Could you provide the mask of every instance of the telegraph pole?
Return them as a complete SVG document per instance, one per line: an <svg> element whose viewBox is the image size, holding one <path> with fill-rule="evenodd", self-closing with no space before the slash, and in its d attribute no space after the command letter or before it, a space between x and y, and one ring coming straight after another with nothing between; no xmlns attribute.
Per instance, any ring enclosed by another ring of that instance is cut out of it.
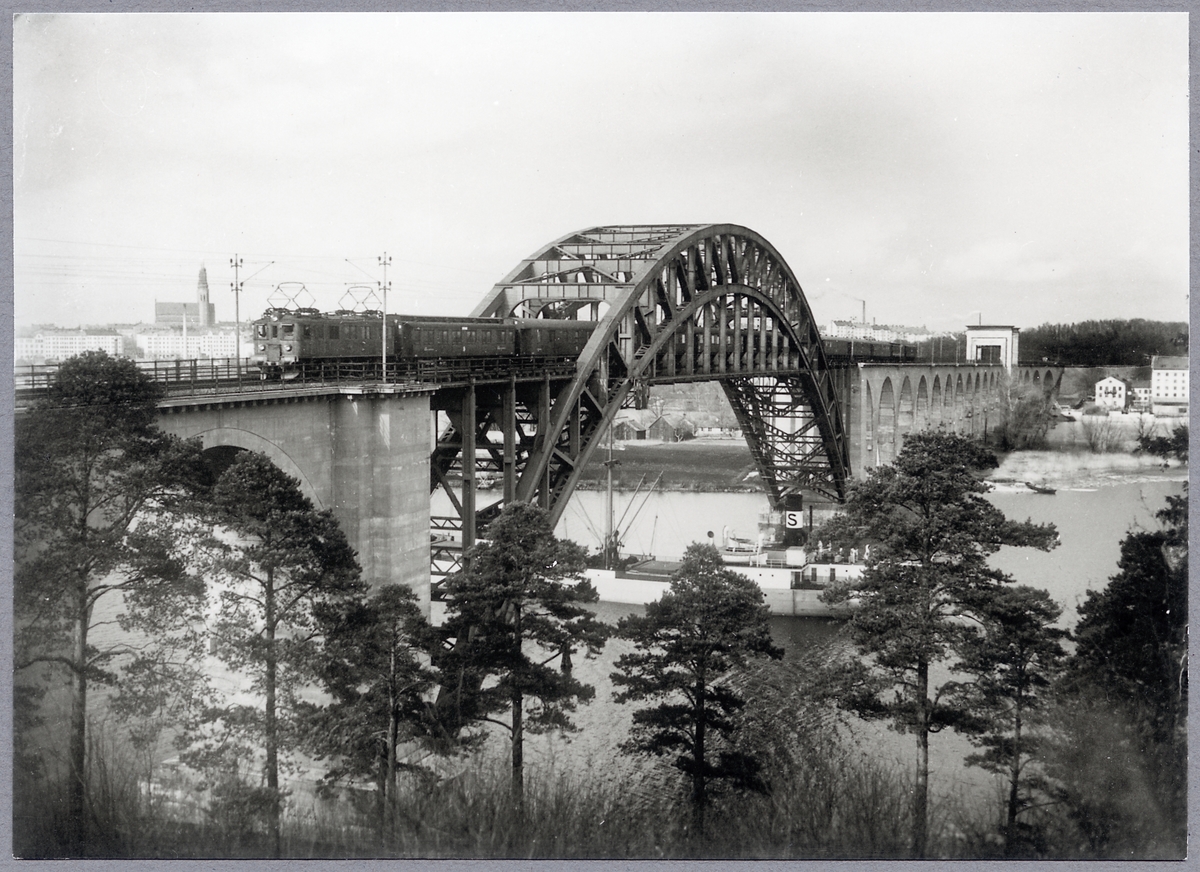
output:
<svg viewBox="0 0 1200 872"><path fill-rule="evenodd" d="M236 253L230 261L230 266L234 269L235 279L230 286L235 296L235 353L237 377L239 381L241 376L240 353L240 312L239 299L242 286L239 276L240 268L244 265L242 260Z"/></svg>
<svg viewBox="0 0 1200 872"><path fill-rule="evenodd" d="M383 280L380 286L383 301L382 352L382 381L387 382L387 316L388 312L387 305L387 296L390 285L387 279L387 270L392 260L385 251L378 259L379 264L383 270Z"/></svg>

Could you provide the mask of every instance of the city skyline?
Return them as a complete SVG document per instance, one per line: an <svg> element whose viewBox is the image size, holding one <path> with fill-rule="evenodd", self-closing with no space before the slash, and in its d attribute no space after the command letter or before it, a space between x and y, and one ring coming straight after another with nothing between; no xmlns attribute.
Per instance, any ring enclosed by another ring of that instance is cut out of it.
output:
<svg viewBox="0 0 1200 872"><path fill-rule="evenodd" d="M20 15L14 29L15 322L78 325L148 320L156 300L191 300L200 264L206 265L219 321L233 320L231 257L242 258L240 320L256 318L280 283L303 282L320 308L337 308L350 286L376 287L384 253L392 258L390 311L464 315L522 259L550 240L591 225L659 222L741 223L764 236L790 264L821 323L859 318L950 331L981 320L1027 327L1102 318L1188 319L1187 18L1183 14L567 13L390 14Z"/></svg>

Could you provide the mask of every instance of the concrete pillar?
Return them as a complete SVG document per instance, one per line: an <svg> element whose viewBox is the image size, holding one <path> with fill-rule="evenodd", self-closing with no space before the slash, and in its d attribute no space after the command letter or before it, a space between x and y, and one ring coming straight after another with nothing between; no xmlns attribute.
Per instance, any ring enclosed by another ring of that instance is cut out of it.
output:
<svg viewBox="0 0 1200 872"><path fill-rule="evenodd" d="M332 510L358 553L364 580L374 587L389 583L404 584L416 592L423 612L428 616L430 603L428 397L397 397L379 395L338 398L333 404L331 441L332 455Z"/></svg>

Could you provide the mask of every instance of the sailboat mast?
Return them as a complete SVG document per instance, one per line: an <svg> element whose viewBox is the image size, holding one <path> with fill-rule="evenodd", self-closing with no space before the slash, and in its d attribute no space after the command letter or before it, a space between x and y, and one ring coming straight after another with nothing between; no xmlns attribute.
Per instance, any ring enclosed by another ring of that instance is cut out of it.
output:
<svg viewBox="0 0 1200 872"><path fill-rule="evenodd" d="M607 438L606 489L606 534L604 543L605 561L605 569L609 570L613 569L613 524L614 520L613 493L613 428L610 421L608 428Z"/></svg>

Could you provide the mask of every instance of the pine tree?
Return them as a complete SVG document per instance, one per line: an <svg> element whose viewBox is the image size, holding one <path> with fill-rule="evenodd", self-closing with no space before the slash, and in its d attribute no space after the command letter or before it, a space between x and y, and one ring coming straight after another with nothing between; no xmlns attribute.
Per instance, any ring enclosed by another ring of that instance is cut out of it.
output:
<svg viewBox="0 0 1200 872"><path fill-rule="evenodd" d="M1167 497L1167 505L1157 513L1160 529L1131 531L1121 543L1119 571L1102 590L1089 591L1079 610L1080 619L1075 632L1077 644L1064 688L1071 705L1091 705L1125 732L1117 741L1136 750L1139 760L1134 769L1150 788L1156 823L1162 826L1167 857L1185 850L1187 799L1188 618L1188 494ZM1105 798L1072 787L1077 773L1059 767L1064 787L1059 794L1082 815L1094 819L1082 822L1096 851L1103 853L1123 825L1117 818L1129 815L1096 808ZM1107 758L1092 763L1107 772Z"/></svg>
<svg viewBox="0 0 1200 872"><path fill-rule="evenodd" d="M386 585L365 598L323 604L314 609L323 643L316 657L316 671L323 687L334 699L325 706L309 705L305 719L308 744L319 758L333 761L325 777L331 783L343 778L373 778L377 784L378 814L381 838L386 831L387 809L394 806L398 773L411 768L398 761L397 750L401 743L426 736L430 720L428 694L438 676L426 664L433 631L421 613L415 594L401 585Z"/></svg>
<svg viewBox="0 0 1200 872"><path fill-rule="evenodd" d="M87 840L85 805L87 786L87 717L91 685L116 685L123 667L145 666L174 645L187 650L197 637L189 634L198 618L204 584L188 569L188 502L201 488L199 446L165 435L154 426L161 389L129 360L89 351L62 364L46 396L16 418L14 505L14 669L19 673L42 671L43 680L69 683L71 706L67 745L67 851L79 853ZM100 646L93 641L92 630L122 605L121 628L162 643L143 646L139 655L130 635ZM162 656L157 682L164 687L182 661ZM38 693L29 687L17 697L24 704ZM33 725L28 713L22 713L19 723ZM18 752L27 737L17 736Z"/></svg>
<svg viewBox="0 0 1200 872"><path fill-rule="evenodd" d="M971 741L984 749L982 753L968 756L967 762L1004 777L1008 784L1005 805L1005 855L1015 856L1029 839L1031 828L1019 825L1018 816L1032 805L1034 796L1043 792L1044 780L1040 771L1030 773L1027 768L1036 761L1042 742L1036 730L1051 684L1061 671L1066 654L1062 643L1070 634L1054 625L1063 610L1045 591L1021 585L992 591L972 608L980 624L966 629L959 647L961 659L953 668L973 678L963 689L959 701L966 707L973 723L967 725Z"/></svg>
<svg viewBox="0 0 1200 872"><path fill-rule="evenodd" d="M213 521L227 534L210 565L211 576L220 586L216 615L210 627L212 652L229 667L250 676L250 688L261 700L261 705L233 704L211 708L204 716L204 739L198 732L187 759L208 769L225 753L227 740L244 755L260 747L264 753L265 802L273 855L281 853L280 757L296 744L297 692L311 682L318 627L315 612L343 600L360 596L364 591L355 554L330 510L318 511L300 491L299 483L258 453L242 452L219 478L212 492Z"/></svg>
<svg viewBox="0 0 1200 872"><path fill-rule="evenodd" d="M711 781L726 781L738 788L763 791L759 761L729 743L746 700L723 679L755 657L781 658L783 651L772 643L762 591L749 579L727 568L713 545L692 544L672 577L671 589L656 602L648 604L644 616L631 615L618 622L618 635L634 644L637 651L618 657L612 679L622 690L613 697L618 702L661 700L658 704L634 712L632 737L624 746L627 752L674 756L673 764L690 778L693 830L702 835Z"/></svg>
<svg viewBox="0 0 1200 872"><path fill-rule="evenodd" d="M574 542L557 540L543 510L523 503L512 503L483 531L485 539L466 554L467 570L445 582L447 613L442 630L448 646L438 654L436 663L444 678L438 705L443 719L453 729L473 721L500 724L511 737L512 800L523 808L524 733L576 729L569 716L579 701L591 701L595 689L573 678L570 659L582 647L590 658L600 652L610 631L585 605L599 600L595 589L586 579L576 580L585 566L585 550ZM508 712L508 723L492 716Z"/></svg>
<svg viewBox="0 0 1200 872"><path fill-rule="evenodd" d="M824 596L829 603L857 602L847 627L857 658L841 663L842 704L864 717L887 719L897 731L913 733L917 738L912 849L918 858L926 853L930 734L960 721L963 713L942 696L947 687L932 680L930 667L950 659L964 640L965 617L982 607L1010 578L987 564L987 557L1004 545L1050 549L1058 543L1054 526L1010 521L983 497L987 489L979 474L998 465L994 455L978 443L952 433L910 434L894 464L873 469L866 480L852 486L844 510L815 535L845 548L871 546L871 558L859 582L832 587Z"/></svg>

